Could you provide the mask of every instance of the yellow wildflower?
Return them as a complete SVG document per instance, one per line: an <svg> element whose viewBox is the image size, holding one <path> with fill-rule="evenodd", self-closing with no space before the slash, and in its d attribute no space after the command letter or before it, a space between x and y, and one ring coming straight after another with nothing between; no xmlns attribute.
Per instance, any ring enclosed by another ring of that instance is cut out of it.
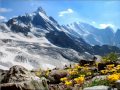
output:
<svg viewBox="0 0 120 90"><path fill-rule="evenodd" d="M80 77L85 77L85 75L80 75Z"/></svg>
<svg viewBox="0 0 120 90"><path fill-rule="evenodd" d="M68 80L68 78L66 77L62 78L61 77L60 81L64 82Z"/></svg>
<svg viewBox="0 0 120 90"><path fill-rule="evenodd" d="M119 74L111 74L113 75L109 75L107 78L110 82L114 82L120 79L119 76Z"/></svg>
<svg viewBox="0 0 120 90"><path fill-rule="evenodd" d="M81 68L79 64L75 64L74 67L74 68L79 69Z"/></svg>
<svg viewBox="0 0 120 90"><path fill-rule="evenodd" d="M36 73L35 71L36 76L40 76L41 74L40 70L39 72L38 70Z"/></svg>
<svg viewBox="0 0 120 90"><path fill-rule="evenodd" d="M103 74L107 74L108 72L108 70L101 70L100 72Z"/></svg>
<svg viewBox="0 0 120 90"><path fill-rule="evenodd" d="M88 71L90 69L88 67L84 67L83 69L84 71Z"/></svg>
<svg viewBox="0 0 120 90"><path fill-rule="evenodd" d="M107 65L107 69L111 69L116 65L113 64L109 64L111 65Z"/></svg>
<svg viewBox="0 0 120 90"><path fill-rule="evenodd" d="M87 72L86 75L91 75L92 73L91 72Z"/></svg>
<svg viewBox="0 0 120 90"><path fill-rule="evenodd" d="M83 77L77 77L79 78L75 78L74 81L78 84L82 84L84 82L85 78Z"/></svg>
<svg viewBox="0 0 120 90"><path fill-rule="evenodd" d="M118 70L120 70L120 65L117 65L116 68Z"/></svg>
<svg viewBox="0 0 120 90"><path fill-rule="evenodd" d="M111 69L110 72L115 73L117 72L116 69Z"/></svg>
<svg viewBox="0 0 120 90"><path fill-rule="evenodd" d="M78 71L74 70L73 70L69 71L70 76L71 75L75 75L78 74Z"/></svg>
<svg viewBox="0 0 120 90"><path fill-rule="evenodd" d="M65 85L70 86L72 86L73 82L72 84L72 81L65 81Z"/></svg>

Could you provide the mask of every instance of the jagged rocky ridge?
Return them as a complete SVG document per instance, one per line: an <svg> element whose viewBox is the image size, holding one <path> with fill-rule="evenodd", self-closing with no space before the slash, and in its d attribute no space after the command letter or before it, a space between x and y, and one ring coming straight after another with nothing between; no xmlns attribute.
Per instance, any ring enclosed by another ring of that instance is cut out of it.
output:
<svg viewBox="0 0 120 90"><path fill-rule="evenodd" d="M70 34L74 34L75 38L77 35L77 37L81 37L88 43L92 45L109 45L116 46L120 47L120 41L119 37L120 33L120 31L118 28L116 32L114 32L114 30L109 26L103 29L100 29L93 26L89 24L81 22L75 22L73 23L72 23L68 25L65 25L62 27L66 29L64 30L68 30L66 32Z"/></svg>
<svg viewBox="0 0 120 90"><path fill-rule="evenodd" d="M50 68L61 67L66 64L71 64L69 63L77 62L81 59L86 59L88 60L92 58L92 55L96 54L98 55L102 55L106 54L110 52L120 52L120 49L114 46L106 46L108 45L100 46L92 46L87 43L80 37L76 37L73 35L66 32L67 30L58 24L57 21L54 20L54 18L47 16L47 15L44 10L40 7L38 10L30 14L28 14L21 16L15 17L9 20L5 23L1 23L0 26L0 68L5 69L7 69L12 66L18 64L16 65L21 65L26 67L28 69L34 69L38 68L47 69L48 67Z"/></svg>

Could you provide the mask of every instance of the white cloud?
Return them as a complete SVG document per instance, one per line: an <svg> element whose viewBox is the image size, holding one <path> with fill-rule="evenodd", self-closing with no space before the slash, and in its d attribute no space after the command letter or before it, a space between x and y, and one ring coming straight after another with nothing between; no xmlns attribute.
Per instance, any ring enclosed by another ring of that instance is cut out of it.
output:
<svg viewBox="0 0 120 90"><path fill-rule="evenodd" d="M7 19L3 16L0 16L0 21L5 21Z"/></svg>
<svg viewBox="0 0 120 90"><path fill-rule="evenodd" d="M75 12L73 10L69 8L70 9L68 9L64 11L59 12L59 15L60 17L66 15L64 14L69 14Z"/></svg>
<svg viewBox="0 0 120 90"><path fill-rule="evenodd" d="M4 16L0 16L0 20L2 20L6 18Z"/></svg>
<svg viewBox="0 0 120 90"><path fill-rule="evenodd" d="M99 24L100 29L101 28L105 28L109 26L109 27L113 28L116 27L112 24Z"/></svg>
<svg viewBox="0 0 120 90"><path fill-rule="evenodd" d="M0 8L0 13L11 12L12 10L13 9L4 8Z"/></svg>

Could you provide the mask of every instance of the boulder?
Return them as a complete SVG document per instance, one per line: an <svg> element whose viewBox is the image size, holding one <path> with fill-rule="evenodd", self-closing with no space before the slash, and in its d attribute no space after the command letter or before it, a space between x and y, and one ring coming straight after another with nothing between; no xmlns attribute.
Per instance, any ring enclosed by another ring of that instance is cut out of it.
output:
<svg viewBox="0 0 120 90"><path fill-rule="evenodd" d="M107 75L99 75L101 76L96 76L92 78L92 81L97 80L95 79L99 80L103 80L107 78Z"/></svg>
<svg viewBox="0 0 120 90"><path fill-rule="evenodd" d="M98 66L98 71L104 70L106 66L106 64L104 63L99 63Z"/></svg>
<svg viewBox="0 0 120 90"><path fill-rule="evenodd" d="M49 86L49 90L66 90L66 89L65 85L55 84L50 84Z"/></svg>
<svg viewBox="0 0 120 90"><path fill-rule="evenodd" d="M0 84L1 82L1 81L4 77L7 72L7 70L4 70L0 69Z"/></svg>
<svg viewBox="0 0 120 90"><path fill-rule="evenodd" d="M60 83L60 79L67 76L67 70L55 70L51 71L51 72L48 77L48 78L50 81L50 83L55 84L59 84Z"/></svg>
<svg viewBox="0 0 120 90"><path fill-rule="evenodd" d="M116 81L116 86L118 90L120 90L120 80Z"/></svg>
<svg viewBox="0 0 120 90"><path fill-rule="evenodd" d="M104 86L102 85L100 86L96 86L84 88L83 90L110 90L112 89L108 86Z"/></svg>
<svg viewBox="0 0 120 90"><path fill-rule="evenodd" d="M89 64L90 66L95 64L95 61L93 60L89 61L91 60L80 60L79 63L82 67L83 66L86 64Z"/></svg>
<svg viewBox="0 0 120 90"><path fill-rule="evenodd" d="M83 90L83 89L80 84L75 84L72 90Z"/></svg>
<svg viewBox="0 0 120 90"><path fill-rule="evenodd" d="M99 63L98 66L98 71L103 70L104 70L107 65L114 64L116 66L120 64L117 63L111 62L108 62L104 63Z"/></svg>
<svg viewBox="0 0 120 90"><path fill-rule="evenodd" d="M43 79L36 81L37 80L27 81L14 83L8 83L0 84L1 90L48 90L47 83L43 80L45 79Z"/></svg>
<svg viewBox="0 0 120 90"><path fill-rule="evenodd" d="M43 77L39 78L40 77L34 76L36 75L32 73L23 67L21 66L16 65L16 66L11 67L9 71L5 74L3 80L2 78L0 86L2 90L48 90L47 80Z"/></svg>

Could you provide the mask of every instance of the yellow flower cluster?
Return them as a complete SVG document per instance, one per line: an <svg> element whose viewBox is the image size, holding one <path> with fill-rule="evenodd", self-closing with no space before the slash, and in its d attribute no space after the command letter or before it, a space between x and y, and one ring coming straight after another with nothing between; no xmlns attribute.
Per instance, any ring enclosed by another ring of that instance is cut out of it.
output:
<svg viewBox="0 0 120 90"><path fill-rule="evenodd" d="M88 71L90 69L88 67L84 67L83 69L84 71Z"/></svg>
<svg viewBox="0 0 120 90"><path fill-rule="evenodd" d="M114 69L109 70L110 73L117 73L117 70L113 68Z"/></svg>
<svg viewBox="0 0 120 90"><path fill-rule="evenodd" d="M88 76L93 74L91 72L87 72L86 75Z"/></svg>
<svg viewBox="0 0 120 90"><path fill-rule="evenodd" d="M80 84L80 85L84 83L85 79L85 74L84 73L88 73L87 74L87 75L91 75L91 72L85 71L89 69L88 68L87 66L85 67L78 65L80 64L75 64L73 68L71 68L67 69L68 73L68 76L60 79L60 81L66 85L67 86L71 86L75 84ZM81 71L82 68L83 71ZM85 72L83 73L80 72Z"/></svg>
<svg viewBox="0 0 120 90"><path fill-rule="evenodd" d="M65 81L65 85L68 86L72 86L73 84L73 82L71 81Z"/></svg>
<svg viewBox="0 0 120 90"><path fill-rule="evenodd" d="M104 75L110 73L108 74L112 74L115 73L113 74L118 73L119 70L120 72L120 65L117 65L116 68L114 64L109 64L111 65L107 65L105 70L101 70L101 73L104 74Z"/></svg>
<svg viewBox="0 0 120 90"><path fill-rule="evenodd" d="M106 74L108 73L108 70L101 70L101 73L105 75Z"/></svg>
<svg viewBox="0 0 120 90"><path fill-rule="evenodd" d="M96 61L95 66L98 67L99 62L97 62Z"/></svg>
<svg viewBox="0 0 120 90"><path fill-rule="evenodd" d="M118 70L120 70L120 65L117 65L115 69Z"/></svg>
<svg viewBox="0 0 120 90"><path fill-rule="evenodd" d="M85 75L80 75L80 77L85 77Z"/></svg>
<svg viewBox="0 0 120 90"><path fill-rule="evenodd" d="M68 78L66 77L62 78L61 77L60 81L64 82L68 80Z"/></svg>
<svg viewBox="0 0 120 90"><path fill-rule="evenodd" d="M70 70L67 72L71 75L77 75L78 73L79 72L75 69L71 70Z"/></svg>
<svg viewBox="0 0 120 90"><path fill-rule="evenodd" d="M109 64L111 65L107 65L106 68L110 70L110 69L114 68L115 65L113 64Z"/></svg>
<svg viewBox="0 0 120 90"><path fill-rule="evenodd" d="M41 74L40 70L39 72L38 70L36 73L35 71L35 75L39 77Z"/></svg>
<svg viewBox="0 0 120 90"><path fill-rule="evenodd" d="M107 76L107 78L110 82L114 82L118 80L120 80L120 73L115 73L117 74L114 74Z"/></svg>
<svg viewBox="0 0 120 90"><path fill-rule="evenodd" d="M74 67L76 69L80 69L82 67L78 64L75 64Z"/></svg>
<svg viewBox="0 0 120 90"><path fill-rule="evenodd" d="M90 66L86 64L85 66L80 66L79 64L75 64L72 68L68 68L67 70L68 74L68 76L60 79L61 82L63 83L67 86L71 86L75 84L83 85L85 81L85 78L93 74L94 72L93 73ZM120 73L117 71L120 71L120 65L115 66L114 64L109 64L111 65L107 65L105 69L106 70L101 70L100 72L105 75L109 75L107 77L107 79L109 82L114 82L120 79ZM113 75L110 75L111 74Z"/></svg>
<svg viewBox="0 0 120 90"><path fill-rule="evenodd" d="M48 70L45 71L45 75L48 76L50 72L49 68Z"/></svg>
<svg viewBox="0 0 120 90"><path fill-rule="evenodd" d="M85 80L85 78L81 76L82 77L74 78L74 81L78 84L83 84Z"/></svg>

